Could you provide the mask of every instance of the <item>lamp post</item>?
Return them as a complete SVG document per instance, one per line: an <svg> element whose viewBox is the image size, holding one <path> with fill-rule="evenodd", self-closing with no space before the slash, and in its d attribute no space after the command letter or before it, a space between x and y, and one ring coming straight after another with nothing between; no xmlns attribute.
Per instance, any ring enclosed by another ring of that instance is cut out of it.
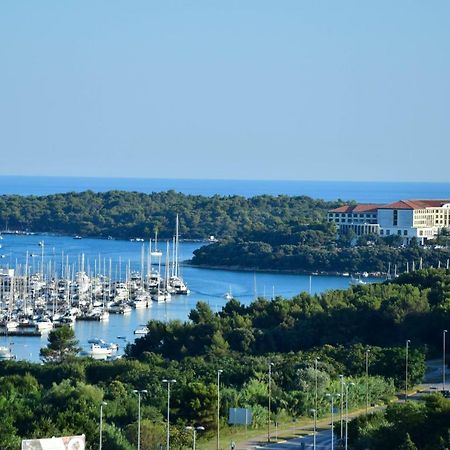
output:
<svg viewBox="0 0 450 450"><path fill-rule="evenodd" d="M312 414L313 412L314 422L313 440L313 450L316 450L316 432L317 414L317 410L315 409L311 409Z"/></svg>
<svg viewBox="0 0 450 450"><path fill-rule="evenodd" d="M176 383L176 379L163 379L162 382L167 384L167 424L166 428L167 432L166 437L166 450L170 450L170 390L171 384Z"/></svg>
<svg viewBox="0 0 450 450"><path fill-rule="evenodd" d="M314 417L315 425L314 423L315 430L317 427L317 420L318 400L318 362L319 358L317 356L314 361L315 384L315 395L314 408L316 412L315 416ZM314 439L315 441L315 436Z"/></svg>
<svg viewBox="0 0 450 450"><path fill-rule="evenodd" d="M105 402L101 402L100 405L100 411L99 430L99 450L102 450L102 441L103 423L103 406L105 406L108 404Z"/></svg>
<svg viewBox="0 0 450 450"><path fill-rule="evenodd" d="M370 349L367 348L365 354L366 383L366 415L368 414L369 400L369 357Z"/></svg>
<svg viewBox="0 0 450 450"><path fill-rule="evenodd" d="M133 392L138 394L138 435L137 450L140 450L141 436L141 395L147 393L147 390L133 390Z"/></svg>
<svg viewBox="0 0 450 450"><path fill-rule="evenodd" d="M345 450L349 449L348 448L348 423L349 419L348 410L348 403L349 389L350 387L355 385L355 384L351 382L352 383L346 383L346 401L345 399L346 405L346 411L345 438Z"/></svg>
<svg viewBox="0 0 450 450"><path fill-rule="evenodd" d="M268 423L267 438L267 442L270 443L271 441L270 427L271 417L271 391L272 375L272 371L273 363L269 361L268 368Z"/></svg>
<svg viewBox="0 0 450 450"><path fill-rule="evenodd" d="M405 364L405 402L407 401L408 397L408 372L409 352L409 345L411 342L412 341L408 339L407 341L406 339L406 345Z"/></svg>
<svg viewBox="0 0 450 450"><path fill-rule="evenodd" d="M220 368L217 372L217 444L216 446L217 450L221 449L220 448L220 375L224 372Z"/></svg>
<svg viewBox="0 0 450 450"><path fill-rule="evenodd" d="M202 426L198 426L196 427L192 426L188 426L187 425L186 430L192 430L193 432L193 450L196 450L196 436L198 431L203 431L206 429Z"/></svg>
<svg viewBox="0 0 450 450"><path fill-rule="evenodd" d="M316 410L317 412L318 402L318 359L320 359L316 357L314 362L315 378L315 403L314 407Z"/></svg>
<svg viewBox="0 0 450 450"><path fill-rule="evenodd" d="M447 390L446 389L446 338L447 330L443 330L443 362L442 373L443 387L443 391Z"/></svg>
<svg viewBox="0 0 450 450"><path fill-rule="evenodd" d="M334 450L334 398L338 398L341 397L340 394L336 393L338 394L326 394L326 398L327 396L331 401L331 450Z"/></svg>
<svg viewBox="0 0 450 450"><path fill-rule="evenodd" d="M344 399L344 379L343 375L339 375L340 383L340 440L342 444L343 438L343 419Z"/></svg>

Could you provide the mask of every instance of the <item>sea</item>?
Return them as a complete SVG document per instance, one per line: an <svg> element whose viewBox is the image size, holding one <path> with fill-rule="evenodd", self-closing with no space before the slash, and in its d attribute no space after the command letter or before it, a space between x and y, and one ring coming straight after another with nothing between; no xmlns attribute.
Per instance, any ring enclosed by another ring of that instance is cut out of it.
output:
<svg viewBox="0 0 450 450"><path fill-rule="evenodd" d="M67 192L80 192L88 189L98 192L113 190L138 191L147 193L169 190L196 195L240 195L246 197L257 195L306 195L327 200L343 199L364 202L384 203L407 198L450 198L450 183L380 183L358 182L221 180L188 180L113 178L28 177L0 176L0 194L39 195ZM191 291L189 296L174 296L170 302L159 304L154 303L148 309L134 310L128 316L111 315L107 322L75 322L75 332L82 348L88 350L88 339L99 338L119 344L119 355L123 353L124 346L136 338L134 331L144 325L151 319L166 321L171 320L188 320L190 312L200 300L208 303L213 311L218 312L226 303L225 294L229 292L244 304L249 304L257 297L271 298L278 296L290 298L302 292L321 293L331 289L343 289L349 287L349 278L336 276L311 276L277 273L275 266L272 271L258 273L197 268L182 263L182 274ZM0 241L0 268L14 267L24 263L26 253L36 255L31 258L34 271L38 270L42 247L38 243L44 242L46 265L50 260L56 268L66 256L75 264L80 264L82 254L85 264L93 271L97 261L112 261L113 272L123 277L128 264L132 270L140 270L142 243L138 242L84 238L80 240L67 236L56 236L49 234L34 235L4 235ZM46 345L48 335L40 337L0 337L0 346L10 346L17 358L39 362L39 350ZM180 246L180 259L188 262L195 250L205 244L184 242ZM380 279L367 279L366 282L376 282Z"/></svg>
<svg viewBox="0 0 450 450"><path fill-rule="evenodd" d="M102 192L113 190L134 191L148 193L172 190L186 194L210 196L217 195L225 196L234 195L249 197L260 195L282 195L295 196L304 195L319 199L330 200L353 200L366 203L386 203L404 199L450 199L450 183L444 182L439 183L429 182L380 182L350 181L252 180L151 179L139 178L109 178L26 176L0 176L0 194L35 195L44 195L67 192L78 192L89 190L96 192Z"/></svg>

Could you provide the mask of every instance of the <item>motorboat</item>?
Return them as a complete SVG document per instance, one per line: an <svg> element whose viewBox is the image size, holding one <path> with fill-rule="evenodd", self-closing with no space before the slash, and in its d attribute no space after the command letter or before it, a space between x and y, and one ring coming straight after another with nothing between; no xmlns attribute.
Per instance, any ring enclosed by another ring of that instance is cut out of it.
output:
<svg viewBox="0 0 450 450"><path fill-rule="evenodd" d="M11 321L6 322L5 327L7 331L12 331L16 330L19 326L19 322L18 322L14 320L9 320Z"/></svg>
<svg viewBox="0 0 450 450"><path fill-rule="evenodd" d="M46 318L48 319L41 319L35 322L35 324L36 330L41 332L51 330L53 327L53 323L50 319Z"/></svg>
<svg viewBox="0 0 450 450"><path fill-rule="evenodd" d="M134 331L134 334L137 335L147 335L149 331L147 327L144 326L144 327L139 328Z"/></svg>
<svg viewBox="0 0 450 450"><path fill-rule="evenodd" d="M5 360L11 360L16 358L15 355L13 355L10 348L5 346L0 346L0 361Z"/></svg>
<svg viewBox="0 0 450 450"><path fill-rule="evenodd" d="M94 345L99 346L106 349L111 350L111 352L115 352L119 350L119 345L115 343L108 343L102 339L98 338L92 338L88 340L88 343Z"/></svg>

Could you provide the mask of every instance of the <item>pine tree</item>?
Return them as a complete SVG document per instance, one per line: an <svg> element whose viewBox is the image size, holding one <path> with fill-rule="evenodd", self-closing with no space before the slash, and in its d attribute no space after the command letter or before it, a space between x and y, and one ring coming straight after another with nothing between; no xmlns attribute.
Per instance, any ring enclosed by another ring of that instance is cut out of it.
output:
<svg viewBox="0 0 450 450"><path fill-rule="evenodd" d="M46 362L55 362L59 363L73 358L81 350L78 345L79 344L75 337L74 330L69 326L63 326L63 327L52 330L49 334L47 347L41 349L40 354L41 358Z"/></svg>
<svg viewBox="0 0 450 450"><path fill-rule="evenodd" d="M413 441L412 441L410 436L409 433L407 433L403 442L397 449L398 450L417 450L417 447Z"/></svg>

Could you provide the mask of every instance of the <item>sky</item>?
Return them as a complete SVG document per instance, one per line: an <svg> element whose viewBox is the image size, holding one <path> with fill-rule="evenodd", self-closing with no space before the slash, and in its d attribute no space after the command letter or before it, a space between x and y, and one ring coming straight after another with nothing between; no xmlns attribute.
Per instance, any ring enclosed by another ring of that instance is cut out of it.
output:
<svg viewBox="0 0 450 450"><path fill-rule="evenodd" d="M144 1L91 0L1 0L0 11L0 175L34 175L222 179L449 181L450 153L450 3L446 0L353 0L226 0Z"/></svg>

